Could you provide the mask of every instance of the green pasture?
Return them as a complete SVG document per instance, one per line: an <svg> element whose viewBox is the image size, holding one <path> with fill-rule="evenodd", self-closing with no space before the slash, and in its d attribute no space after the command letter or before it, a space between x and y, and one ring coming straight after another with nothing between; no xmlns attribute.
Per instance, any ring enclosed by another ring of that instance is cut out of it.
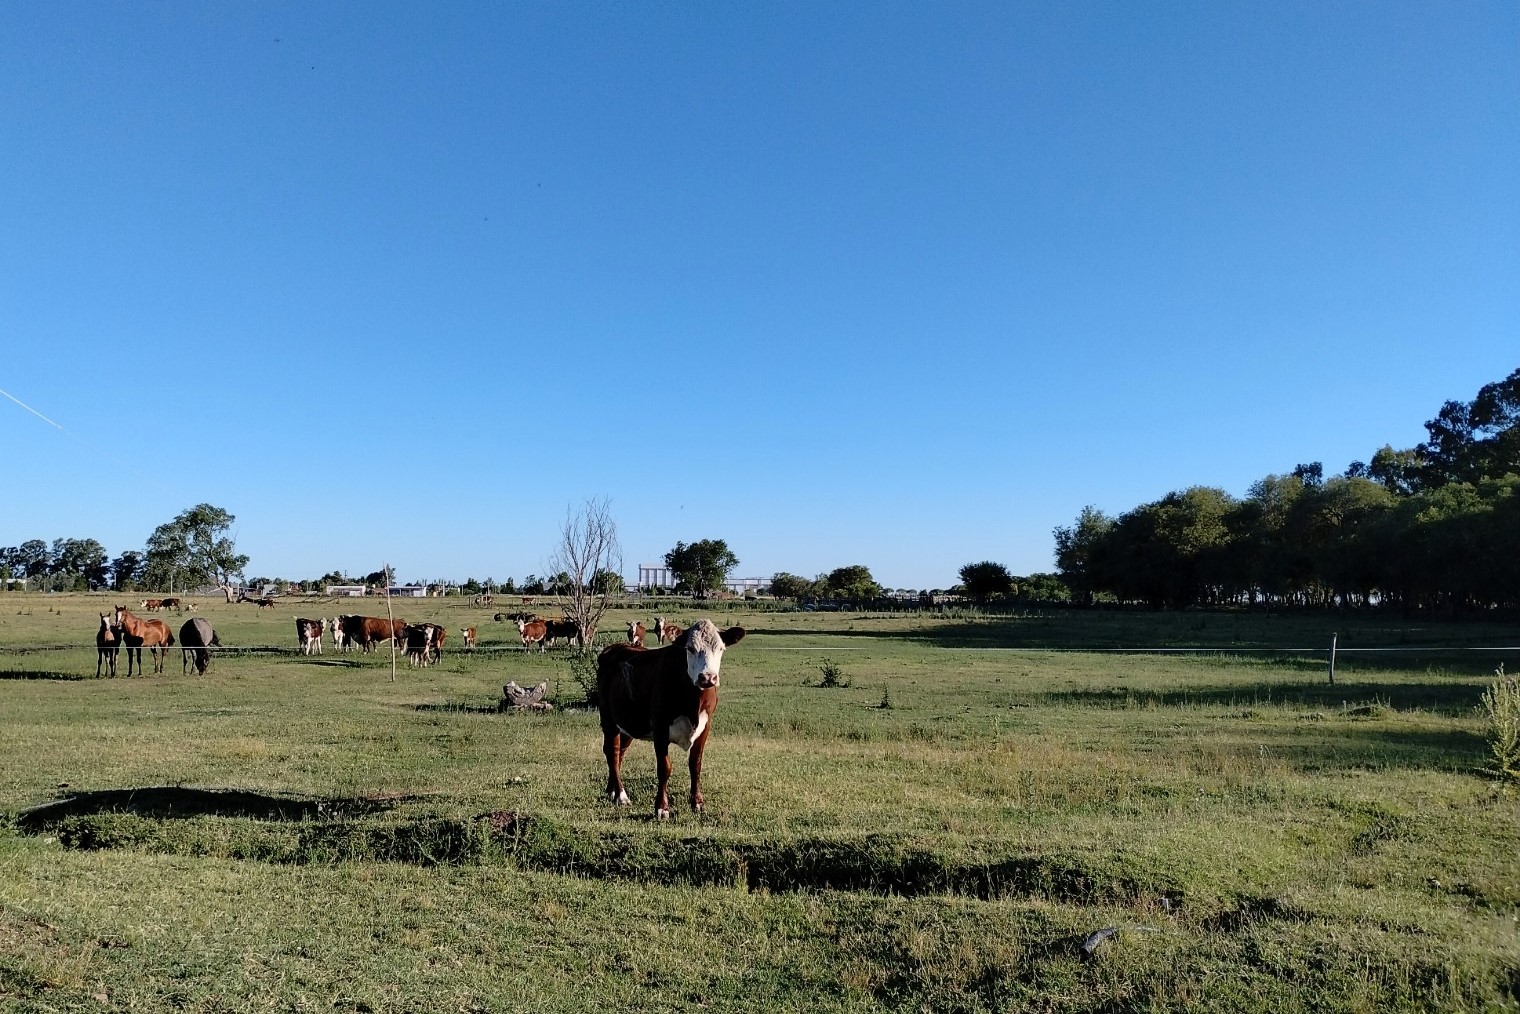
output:
<svg viewBox="0 0 1520 1014"><path fill-rule="evenodd" d="M183 676L176 648L163 675L95 679L94 631L108 596L0 594L0 1011L579 1011L600 1003L642 1010L951 1011L1500 1011L1520 1008L1520 802L1489 775L1479 696L1499 664L1520 672L1516 625L1195 613L859 614L676 604L610 614L601 640L655 614L743 623L751 634L729 652L704 777L708 813L687 811L684 755L676 755L676 820L652 822L653 751L638 743L624 769L633 807L608 806L596 715L587 709L573 652L524 653L495 609L442 600L396 601L397 615L450 627L443 662L422 670L386 654L299 656L292 618L385 610L357 600L282 601L275 610L200 600L226 648L205 677ZM498 711L506 681L550 684L551 714ZM478 627L483 650L461 653L458 628ZM1341 649L1332 686L1325 653L1334 634Z"/></svg>

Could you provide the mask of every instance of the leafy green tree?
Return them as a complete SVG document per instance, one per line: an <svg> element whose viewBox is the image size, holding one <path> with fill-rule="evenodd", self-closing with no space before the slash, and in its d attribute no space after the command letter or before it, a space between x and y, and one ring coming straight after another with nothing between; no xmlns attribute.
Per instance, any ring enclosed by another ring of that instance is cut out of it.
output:
<svg viewBox="0 0 1520 1014"><path fill-rule="evenodd" d="M1026 576L1014 578L1015 596L1018 601L1028 603L1065 603L1071 601L1071 591L1059 575L1050 573L1037 573Z"/></svg>
<svg viewBox="0 0 1520 1014"><path fill-rule="evenodd" d="M1422 477L1426 469L1422 453L1417 449L1396 450L1386 444L1376 452L1367 468L1368 477L1396 495L1407 496L1416 492L1425 484Z"/></svg>
<svg viewBox="0 0 1520 1014"><path fill-rule="evenodd" d="M1071 590L1074 600L1083 605L1091 605L1098 591L1113 590L1113 576L1110 570L1111 545L1115 522L1090 504L1083 508L1073 526L1054 528L1057 565L1062 579Z"/></svg>
<svg viewBox="0 0 1520 1014"><path fill-rule="evenodd" d="M835 569L828 574L825 580L829 594L834 597L856 600L867 600L879 597L881 593L881 587L874 579L868 567L861 565L852 565Z"/></svg>
<svg viewBox="0 0 1520 1014"><path fill-rule="evenodd" d="M52 557L47 543L39 539L31 539L17 547L13 565L24 577L37 578L46 575L50 567Z"/></svg>
<svg viewBox="0 0 1520 1014"><path fill-rule="evenodd" d="M143 572L145 562L142 552L135 550L125 550L111 562L112 579L111 584L112 590L119 591L136 590Z"/></svg>
<svg viewBox="0 0 1520 1014"><path fill-rule="evenodd" d="M961 567L958 573L965 592L982 602L993 596L1011 596L1015 589L1014 578L1004 565L990 561L984 561L979 563L970 563Z"/></svg>
<svg viewBox="0 0 1520 1014"><path fill-rule="evenodd" d="M1510 473L1520 474L1520 368L1503 380L1485 385L1470 404L1448 400L1434 419L1425 423L1429 439L1418 448L1424 461L1427 484L1432 486L1455 482L1475 483L1486 478L1497 478Z"/></svg>
<svg viewBox="0 0 1520 1014"><path fill-rule="evenodd" d="M807 597L813 585L813 581L795 574L784 572L778 572L771 578L770 593L774 596L780 598L791 598L798 599Z"/></svg>
<svg viewBox="0 0 1520 1014"><path fill-rule="evenodd" d="M234 541L227 533L236 517L223 509L204 503L180 513L174 520L156 528L147 542L145 561L145 582L151 586L176 590L200 584L213 584L222 590L228 602L233 601L234 589L249 561L248 556L237 553Z"/></svg>
<svg viewBox="0 0 1520 1014"><path fill-rule="evenodd" d="M676 579L678 587L686 587L696 598L707 598L712 591L721 587L729 572L738 566L739 560L722 539L716 540L702 540L689 544L678 542L674 548L665 554L664 561Z"/></svg>
<svg viewBox="0 0 1520 1014"><path fill-rule="evenodd" d="M50 574L58 580L53 587L69 587L87 589L104 588L110 569L108 552L96 539L55 539L51 553Z"/></svg>

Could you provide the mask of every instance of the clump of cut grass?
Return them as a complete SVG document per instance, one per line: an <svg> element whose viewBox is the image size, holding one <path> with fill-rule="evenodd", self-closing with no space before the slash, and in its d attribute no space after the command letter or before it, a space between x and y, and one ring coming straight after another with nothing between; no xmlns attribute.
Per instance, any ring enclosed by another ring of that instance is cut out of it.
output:
<svg viewBox="0 0 1520 1014"><path fill-rule="evenodd" d="M1520 679L1505 675L1502 661L1495 670L1495 678L1481 697L1481 709L1487 722L1487 740L1494 763L1489 772L1506 781L1520 780Z"/></svg>

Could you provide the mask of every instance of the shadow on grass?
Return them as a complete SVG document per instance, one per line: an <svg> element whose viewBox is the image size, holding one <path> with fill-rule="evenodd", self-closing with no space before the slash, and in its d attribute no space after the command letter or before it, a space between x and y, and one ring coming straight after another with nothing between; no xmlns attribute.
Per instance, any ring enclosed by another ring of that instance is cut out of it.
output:
<svg viewBox="0 0 1520 1014"><path fill-rule="evenodd" d="M1341 665L1374 664L1381 670L1422 671L1433 668L1491 671L1499 661L1520 668L1520 630L1512 624L1447 622L1394 623L1374 617L1241 615L1225 613L1068 612L965 619L925 618L919 627L907 629L878 628L863 620L853 624L843 617L824 628L791 625L782 617L749 633L782 637L824 636L910 643L947 649L1004 649L1038 651L1180 651L1297 660L1324 667L1333 637L1338 637Z"/></svg>
<svg viewBox="0 0 1520 1014"><path fill-rule="evenodd" d="M1477 707L1488 682L1454 678L1450 681L1301 683L1277 682L1228 686L1201 686L1156 690L1120 687L1052 692L1038 695L1040 703L1120 709L1215 707L1291 707L1332 710L1338 713L1366 707L1370 712L1420 710L1464 716Z"/></svg>
<svg viewBox="0 0 1520 1014"><path fill-rule="evenodd" d="M40 680L63 681L77 681L95 678L90 676L81 674L47 670L6 670L0 671L0 680Z"/></svg>
<svg viewBox="0 0 1520 1014"><path fill-rule="evenodd" d="M447 702L445 703L424 703L415 705L415 711L448 714L495 715L502 713L504 709L500 704L487 705L456 703Z"/></svg>
<svg viewBox="0 0 1520 1014"><path fill-rule="evenodd" d="M143 787L87 791L20 811L16 816L16 825L24 831L34 833L66 819L105 813L127 813L159 819L223 816L275 821L300 821L364 816L389 811L409 797L305 799L229 789L204 789L175 786Z"/></svg>

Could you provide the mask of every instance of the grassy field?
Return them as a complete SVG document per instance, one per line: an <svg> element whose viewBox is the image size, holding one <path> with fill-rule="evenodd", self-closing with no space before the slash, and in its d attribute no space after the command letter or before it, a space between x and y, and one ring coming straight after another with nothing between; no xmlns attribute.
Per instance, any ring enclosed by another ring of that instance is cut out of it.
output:
<svg viewBox="0 0 1520 1014"><path fill-rule="evenodd" d="M516 629L463 602L396 603L409 618L480 627L483 651L392 675L389 656L298 656L292 616L332 615L355 604L200 605L229 647L204 678L182 676L176 651L165 675L95 680L94 631L108 597L0 595L0 1011L571 1011L611 1003L648 1011L1520 1010L1520 801L1489 777L1478 698L1498 662L1520 672L1520 652L1470 650L1520 645L1515 625L1406 624L1374 619L1106 613L999 617L672 610L683 623L705 614L752 631L725 659L722 700L704 774L708 813L685 811L685 768L676 758L677 820L652 822L653 751L638 743L624 769L634 807L607 806L596 716L585 709L570 654L511 651ZM560 708L548 714L499 713L500 686L548 681ZM1422 649L1341 654L1332 687L1323 652L1335 632L1341 647ZM1127 647L1214 649L1176 654L1098 651Z"/></svg>

